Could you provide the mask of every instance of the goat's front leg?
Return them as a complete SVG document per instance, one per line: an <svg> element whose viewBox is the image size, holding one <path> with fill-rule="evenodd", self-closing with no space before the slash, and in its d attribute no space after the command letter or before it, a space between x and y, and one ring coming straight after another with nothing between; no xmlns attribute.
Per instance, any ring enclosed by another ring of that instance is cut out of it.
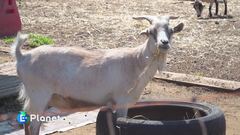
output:
<svg viewBox="0 0 240 135"><path fill-rule="evenodd" d="M34 121L31 121L30 126L31 135L39 135L40 130L41 122L36 120L32 120Z"/></svg>
<svg viewBox="0 0 240 135"><path fill-rule="evenodd" d="M213 4L213 2L212 0L209 6L209 17L212 17L212 12L211 12Z"/></svg>
<svg viewBox="0 0 240 135"><path fill-rule="evenodd" d="M41 122L40 122L36 120L32 120L34 121L30 121L30 123L28 123L24 124L24 127L25 135L39 135L40 128Z"/></svg>
<svg viewBox="0 0 240 135"><path fill-rule="evenodd" d="M107 106L109 109L107 111L107 115L106 113L107 117L107 124L109 131L109 135L116 135L115 131L115 127L113 121L113 104L112 103L108 103Z"/></svg>
<svg viewBox="0 0 240 135"><path fill-rule="evenodd" d="M126 105L122 105L118 107L117 108L116 110L117 118L122 117L126 118L127 116L128 110L128 106Z"/></svg>
<svg viewBox="0 0 240 135"><path fill-rule="evenodd" d="M218 0L215 0L216 9L215 14L216 15L218 15L219 4Z"/></svg>

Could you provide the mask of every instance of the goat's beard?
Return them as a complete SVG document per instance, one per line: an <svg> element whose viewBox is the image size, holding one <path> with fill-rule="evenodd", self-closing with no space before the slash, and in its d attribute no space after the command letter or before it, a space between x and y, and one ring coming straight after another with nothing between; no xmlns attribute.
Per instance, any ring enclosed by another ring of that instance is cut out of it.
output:
<svg viewBox="0 0 240 135"><path fill-rule="evenodd" d="M165 66L165 63L158 63L158 72L160 73L164 70Z"/></svg>
<svg viewBox="0 0 240 135"><path fill-rule="evenodd" d="M166 58L167 54L163 54L159 56L158 63L157 62L158 66L158 69L157 69L160 74L164 69L166 64Z"/></svg>

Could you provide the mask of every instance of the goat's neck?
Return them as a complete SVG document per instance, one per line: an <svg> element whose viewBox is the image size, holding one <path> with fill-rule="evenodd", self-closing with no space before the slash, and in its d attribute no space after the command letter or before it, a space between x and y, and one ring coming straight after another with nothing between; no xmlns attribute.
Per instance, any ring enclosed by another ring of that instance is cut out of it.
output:
<svg viewBox="0 0 240 135"><path fill-rule="evenodd" d="M166 56L166 54L167 52L160 51L156 46L155 44L155 40L150 36L148 40L142 45L138 48L140 49L138 56L138 62L141 69L143 69L150 65L153 66L155 66L151 64L154 64L157 66L156 63L165 62Z"/></svg>
<svg viewBox="0 0 240 135"><path fill-rule="evenodd" d="M142 91L147 84L152 78L160 66L159 64L163 64L164 65L166 58L166 52L161 52L160 49L159 51L155 45L155 40L154 42L153 38L149 37L149 39L141 46L138 48L141 50L138 57L140 69L142 69L133 88L128 91L128 92L133 94L135 96L136 100L140 95Z"/></svg>

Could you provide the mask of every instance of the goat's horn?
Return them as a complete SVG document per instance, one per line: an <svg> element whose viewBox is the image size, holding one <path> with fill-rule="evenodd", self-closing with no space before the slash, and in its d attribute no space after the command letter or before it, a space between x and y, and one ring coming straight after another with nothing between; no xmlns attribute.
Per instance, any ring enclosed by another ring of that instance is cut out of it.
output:
<svg viewBox="0 0 240 135"><path fill-rule="evenodd" d="M180 17L178 16L161 16L157 17L160 19L163 18L167 18L165 19L169 20L172 19L170 20L174 19L178 19Z"/></svg>
<svg viewBox="0 0 240 135"><path fill-rule="evenodd" d="M178 16L169 16L169 19L178 19L180 17Z"/></svg>
<svg viewBox="0 0 240 135"><path fill-rule="evenodd" d="M145 20L143 19L147 20L150 24L154 23L152 22L156 20L153 16L136 16L138 17L133 17L133 19L140 20Z"/></svg>

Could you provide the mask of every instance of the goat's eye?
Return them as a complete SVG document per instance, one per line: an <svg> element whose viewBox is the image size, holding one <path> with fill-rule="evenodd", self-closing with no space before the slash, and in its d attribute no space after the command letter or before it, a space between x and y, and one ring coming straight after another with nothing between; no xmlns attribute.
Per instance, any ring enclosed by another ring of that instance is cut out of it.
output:
<svg viewBox="0 0 240 135"><path fill-rule="evenodd" d="M152 35L155 40L157 40L157 39L156 35L155 30L151 30L150 29L149 34Z"/></svg>
<svg viewBox="0 0 240 135"><path fill-rule="evenodd" d="M157 30L156 29L152 29L150 32L150 33L155 35L157 32Z"/></svg>
<svg viewBox="0 0 240 135"><path fill-rule="evenodd" d="M157 35L155 33L157 32L154 30L150 30L149 33L150 34L154 36Z"/></svg>
<svg viewBox="0 0 240 135"><path fill-rule="evenodd" d="M194 5L194 8L197 9L199 8L199 5Z"/></svg>
<svg viewBox="0 0 240 135"><path fill-rule="evenodd" d="M149 30L148 32L149 34L153 34L152 30Z"/></svg>

